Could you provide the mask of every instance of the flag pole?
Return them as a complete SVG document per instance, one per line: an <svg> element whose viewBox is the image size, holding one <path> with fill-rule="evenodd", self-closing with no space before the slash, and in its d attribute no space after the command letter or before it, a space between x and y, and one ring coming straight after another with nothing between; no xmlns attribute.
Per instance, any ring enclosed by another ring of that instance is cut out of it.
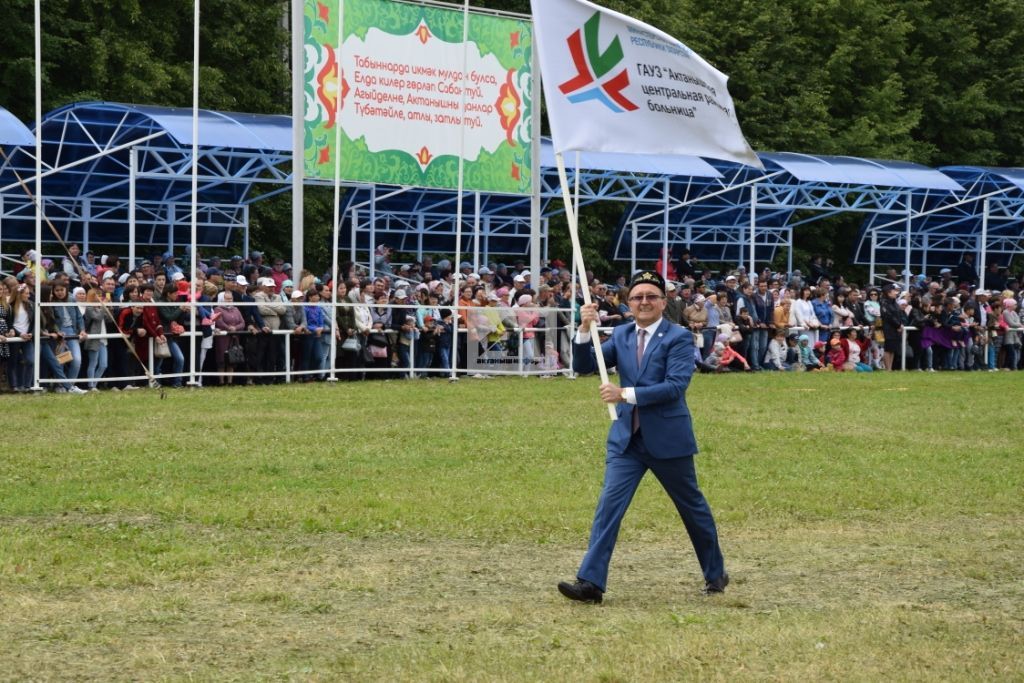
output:
<svg viewBox="0 0 1024 683"><path fill-rule="evenodd" d="M468 311L460 312L458 306L462 275L459 266L462 244L463 210L463 200L465 173L465 130L464 121L466 106L466 90L465 81L468 63L469 0L463 0L463 25L462 38L463 44L462 67L462 91L460 105L460 141L457 174L456 240L452 267L454 276L453 280L452 309L453 313L452 320L453 332L449 382L457 381L459 319L467 318L466 336L467 340L467 371L468 369L468 346L469 340Z"/></svg>
<svg viewBox="0 0 1024 683"><path fill-rule="evenodd" d="M194 0L193 29L193 54L192 147L191 180L189 286L191 295L188 299L189 305L190 332L198 331L197 318L197 300L200 294L195 291L198 266L197 247L199 142L200 48L200 19L201 15L200 0ZM198 383L196 378L197 340L195 334L189 334L189 374L187 385L195 387ZM197 368L201 378L202 368ZM134 262L129 267L134 268Z"/></svg>
<svg viewBox="0 0 1024 683"><path fill-rule="evenodd" d="M35 213L35 264L29 260L27 267L33 272L35 284L33 305L35 310L32 335L33 345L33 391L41 391L40 381L41 377L41 346L43 342L41 335L41 314L40 303L42 288L42 277L46 271L41 272L42 250L41 238L42 234L43 210L42 161L42 111L41 0L35 0L34 5L34 75L35 117L35 196L36 200Z"/></svg>
<svg viewBox="0 0 1024 683"><path fill-rule="evenodd" d="M331 276L332 288L331 300L332 320L330 346L330 359L337 358L338 325L338 306L337 291L341 278L338 269L338 256L339 234L341 225L340 204L341 168L342 94L344 23L345 18L344 0L339 0L338 5L338 24L336 38L335 56L337 67L337 89L335 94L334 111L335 116L333 205L332 256ZM329 382L337 382L336 362L331 361Z"/></svg>
<svg viewBox="0 0 1024 683"><path fill-rule="evenodd" d="M563 157L561 153L556 153L556 161L569 231L573 249L573 259L581 278L581 289L585 305L591 305L589 284L586 280L586 270L578 233L577 215L574 208ZM597 325L595 321L590 327L591 340L594 345L597 364L602 383L609 383L609 378L597 329ZM615 408L611 403L606 403L610 419L614 421L617 417Z"/></svg>
<svg viewBox="0 0 1024 683"><path fill-rule="evenodd" d="M291 228L292 248L292 262L294 272L301 273L303 266L304 228L304 178L305 172L304 162L305 141L304 115L305 107L304 91L305 65L304 40L305 4L303 0L291 0L291 49L292 143L292 224Z"/></svg>

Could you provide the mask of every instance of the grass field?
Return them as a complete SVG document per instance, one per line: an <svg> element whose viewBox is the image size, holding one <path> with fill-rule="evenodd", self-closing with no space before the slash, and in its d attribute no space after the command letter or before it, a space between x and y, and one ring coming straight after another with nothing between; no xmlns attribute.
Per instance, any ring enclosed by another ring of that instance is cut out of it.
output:
<svg viewBox="0 0 1024 683"><path fill-rule="evenodd" d="M8 439L0 463L0 680L602 681L725 680L1024 680L1024 374L698 376L688 392L699 440L698 474L715 514L732 583L723 596L703 597L699 570L679 519L653 477L646 478L624 524L603 606L572 604L556 593L555 582L572 577L582 555L602 475L606 413L596 399L596 379L420 381L170 392L161 401L157 393L1 397Z"/></svg>

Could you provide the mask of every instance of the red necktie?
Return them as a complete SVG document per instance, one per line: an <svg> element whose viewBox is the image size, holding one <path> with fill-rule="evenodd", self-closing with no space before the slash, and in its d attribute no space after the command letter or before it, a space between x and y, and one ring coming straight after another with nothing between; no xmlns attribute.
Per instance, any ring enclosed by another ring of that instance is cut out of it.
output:
<svg viewBox="0 0 1024 683"><path fill-rule="evenodd" d="M646 330L642 328L638 328L637 349L637 369L638 373L637 378L639 378L639 373L642 362L645 349L645 340ZM635 434L640 428L639 413L639 405L633 405L632 430Z"/></svg>

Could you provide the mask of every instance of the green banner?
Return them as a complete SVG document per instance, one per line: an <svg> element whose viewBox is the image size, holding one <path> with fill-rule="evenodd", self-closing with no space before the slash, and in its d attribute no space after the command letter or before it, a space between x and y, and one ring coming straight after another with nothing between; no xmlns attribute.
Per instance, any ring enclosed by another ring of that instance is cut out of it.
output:
<svg viewBox="0 0 1024 683"><path fill-rule="evenodd" d="M529 195L531 189L532 128L534 115L531 87L532 29L529 21L470 13L467 43L463 43L463 13L457 10L408 4L391 0L345 0L343 17L337 0L305 0L305 176L330 180L336 175L336 154L340 153L339 175L342 180L455 189L458 185L458 159L463 157L465 190ZM339 52L339 24L343 35Z"/></svg>

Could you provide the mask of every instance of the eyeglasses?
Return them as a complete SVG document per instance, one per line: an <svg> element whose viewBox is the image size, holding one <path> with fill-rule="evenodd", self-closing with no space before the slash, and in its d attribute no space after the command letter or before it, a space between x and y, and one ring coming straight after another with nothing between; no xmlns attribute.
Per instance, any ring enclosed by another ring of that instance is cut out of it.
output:
<svg viewBox="0 0 1024 683"><path fill-rule="evenodd" d="M638 295L629 297L628 301L632 303L652 302L665 298L660 295L648 294L643 295Z"/></svg>

